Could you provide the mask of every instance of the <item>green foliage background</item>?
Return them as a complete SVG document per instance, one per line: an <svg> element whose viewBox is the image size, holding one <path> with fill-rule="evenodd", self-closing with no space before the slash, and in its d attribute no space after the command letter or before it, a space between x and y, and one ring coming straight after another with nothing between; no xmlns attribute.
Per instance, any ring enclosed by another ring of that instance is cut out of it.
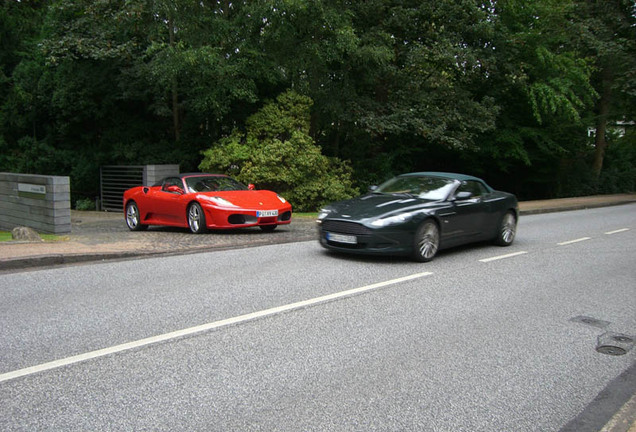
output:
<svg viewBox="0 0 636 432"><path fill-rule="evenodd" d="M634 191L634 125L636 105L636 7L632 0L422 0L312 0L270 0L195 2L183 0L43 0L30 2L7 0L0 4L0 171L64 175L71 176L72 201L93 200L99 190L100 165L178 163L184 172L199 169L229 171L242 180L282 192L295 206L308 210L326 201L346 197L401 172L428 170L460 171L484 177L493 187L514 192L523 200L599 193ZM624 134L613 126L623 124ZM588 129L601 132L589 137Z"/></svg>

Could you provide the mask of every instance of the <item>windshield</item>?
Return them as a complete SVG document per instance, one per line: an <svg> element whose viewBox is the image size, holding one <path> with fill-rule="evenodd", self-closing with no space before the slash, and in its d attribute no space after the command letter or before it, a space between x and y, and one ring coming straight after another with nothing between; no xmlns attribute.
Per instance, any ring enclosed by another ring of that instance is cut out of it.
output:
<svg viewBox="0 0 636 432"><path fill-rule="evenodd" d="M373 193L394 194L409 194L423 199L436 200L446 199L459 182L456 180L444 178L428 176L404 176L391 179L379 186Z"/></svg>
<svg viewBox="0 0 636 432"><path fill-rule="evenodd" d="M200 192L223 191L249 190L246 186L239 182L229 177L219 176L197 176L195 177L187 177L185 181L189 192Z"/></svg>

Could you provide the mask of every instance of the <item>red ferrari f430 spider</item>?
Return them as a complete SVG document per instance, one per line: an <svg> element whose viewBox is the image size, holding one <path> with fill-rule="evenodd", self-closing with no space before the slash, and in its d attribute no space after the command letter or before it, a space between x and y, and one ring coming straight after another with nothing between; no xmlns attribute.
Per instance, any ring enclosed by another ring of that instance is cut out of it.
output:
<svg viewBox="0 0 636 432"><path fill-rule="evenodd" d="M248 187L228 176L215 174L192 173L167 177L154 186L140 186L129 189L124 193L123 204L127 226L134 231L146 229L150 225L159 225L189 228L194 233L203 233L210 229L228 229L257 226L266 231L273 231L277 226L291 223L292 207L284 198L274 192L266 190L255 190L252 184Z"/></svg>

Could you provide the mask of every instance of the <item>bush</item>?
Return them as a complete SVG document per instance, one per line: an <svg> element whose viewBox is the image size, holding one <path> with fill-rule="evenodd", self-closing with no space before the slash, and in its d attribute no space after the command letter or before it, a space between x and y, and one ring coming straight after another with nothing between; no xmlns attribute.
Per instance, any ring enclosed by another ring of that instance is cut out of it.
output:
<svg viewBox="0 0 636 432"><path fill-rule="evenodd" d="M88 198L84 198L76 201L75 206L76 210L87 211L92 211L96 210L95 202L92 200Z"/></svg>
<svg viewBox="0 0 636 432"><path fill-rule="evenodd" d="M225 172L245 183L253 183L262 189L271 189L283 195L294 207L296 211L314 211L326 203L355 196L358 192L352 185L352 171L349 164L338 159L325 157L309 134L311 99L288 90L278 97L276 101L266 104L260 111L249 118L246 124L246 133L236 130L229 136L220 140L211 148L203 152L204 158L199 166L200 170Z"/></svg>

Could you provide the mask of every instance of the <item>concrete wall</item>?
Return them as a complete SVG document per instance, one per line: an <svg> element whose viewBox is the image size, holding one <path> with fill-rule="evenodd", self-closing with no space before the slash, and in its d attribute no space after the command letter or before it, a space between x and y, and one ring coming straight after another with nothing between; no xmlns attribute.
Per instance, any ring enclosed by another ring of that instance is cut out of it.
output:
<svg viewBox="0 0 636 432"><path fill-rule="evenodd" d="M70 193L70 177L6 173L0 173L0 230L10 230L18 226L27 226L44 233L62 234L71 232Z"/></svg>
<svg viewBox="0 0 636 432"><path fill-rule="evenodd" d="M158 182L164 178L169 176L178 175L180 171L180 165L165 165L148 165L144 166L144 186L151 186Z"/></svg>

